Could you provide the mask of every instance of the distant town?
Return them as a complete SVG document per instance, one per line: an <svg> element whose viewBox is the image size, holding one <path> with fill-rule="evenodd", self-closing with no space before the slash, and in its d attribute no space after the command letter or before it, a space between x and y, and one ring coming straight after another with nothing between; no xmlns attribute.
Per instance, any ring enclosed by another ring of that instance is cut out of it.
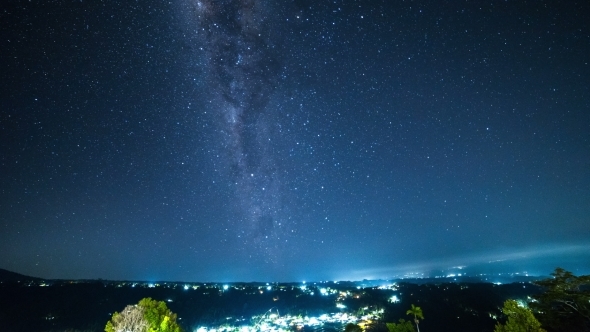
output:
<svg viewBox="0 0 590 332"><path fill-rule="evenodd" d="M34 278L0 282L0 291L31 295L21 289L30 288L40 289L40 294L47 298L56 297L54 302L50 301L45 310L40 310L37 325L27 327L49 331L53 328L76 328L82 331L102 331L101 326L114 311L121 311L126 305L135 303L142 297L150 297L164 302L178 314L179 322L185 327L185 331L202 332L235 331L284 331L305 330L341 331L346 324L352 323L364 328L405 317L405 311L410 304L420 304L430 319L423 322L425 327L448 311L457 321L455 327L460 332L463 325L472 325L472 320L479 321L481 326L493 327L500 314L500 306L506 298L518 298L525 303L538 289L529 282L539 279L522 272L489 275L452 272L431 277L412 274L389 280L333 281L277 283L265 282L204 283L188 282L89 280L47 280ZM81 302L78 316L60 307L64 302ZM74 318L82 318L94 324L91 328ZM489 301L472 301L479 296L485 296ZM26 311L27 299L23 298L22 310ZM88 294L84 299L80 299L80 293ZM441 308L438 302L445 303L447 307ZM31 325L36 320L28 320ZM42 289L52 290L45 293Z"/></svg>

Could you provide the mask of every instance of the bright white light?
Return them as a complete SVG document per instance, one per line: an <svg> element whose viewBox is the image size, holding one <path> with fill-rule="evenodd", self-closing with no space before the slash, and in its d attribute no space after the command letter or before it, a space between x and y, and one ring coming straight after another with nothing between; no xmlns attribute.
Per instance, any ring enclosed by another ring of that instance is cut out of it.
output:
<svg viewBox="0 0 590 332"><path fill-rule="evenodd" d="M397 303L401 300L396 296L398 295L394 295L388 300L392 303Z"/></svg>
<svg viewBox="0 0 590 332"><path fill-rule="evenodd" d="M322 289L321 287L320 292L322 295L327 295L327 289L323 288Z"/></svg>
<svg viewBox="0 0 590 332"><path fill-rule="evenodd" d="M306 286L304 285L300 287L301 289L301 290L305 291L306 290Z"/></svg>
<svg viewBox="0 0 590 332"><path fill-rule="evenodd" d="M267 286L266 288L268 291L272 290L272 287L271 286Z"/></svg>
<svg viewBox="0 0 590 332"><path fill-rule="evenodd" d="M186 284L184 287L184 290L188 290L189 288L188 284L187 286Z"/></svg>
<svg viewBox="0 0 590 332"><path fill-rule="evenodd" d="M337 303L336 306L337 308L342 309L346 308L346 307L345 305L341 303Z"/></svg>
<svg viewBox="0 0 590 332"><path fill-rule="evenodd" d="M245 325L235 326L228 325L212 327L203 327L193 330L195 332L285 332L292 331L292 327L302 328L305 326L321 326L328 323L356 323L360 320L373 320L377 319L383 314L384 310L378 310L359 318L354 315L345 312L341 312L330 314L323 314L319 317L297 316L293 316L287 315L279 317L278 313L266 314L259 316L252 317L259 322L254 326L249 326ZM366 306L364 309L369 310Z"/></svg>

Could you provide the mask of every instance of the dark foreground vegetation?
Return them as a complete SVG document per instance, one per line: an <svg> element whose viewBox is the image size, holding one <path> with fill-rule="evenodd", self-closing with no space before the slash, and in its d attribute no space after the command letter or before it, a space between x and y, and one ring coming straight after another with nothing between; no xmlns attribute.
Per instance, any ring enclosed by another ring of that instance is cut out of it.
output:
<svg viewBox="0 0 590 332"><path fill-rule="evenodd" d="M399 283L391 287L358 287L351 283L332 283L308 284L305 288L298 284L233 284L229 287L212 284L187 285L179 283L149 284L104 281L82 282L55 281L50 284L40 281L10 281L0 283L0 330L9 332L60 331L77 332L104 331L114 312L122 312L129 304L136 304L146 298L164 302L184 331L194 331L197 327L231 320L248 319L271 309L281 314L302 315L318 315L345 310L349 312L361 312L370 308L384 309L382 320L364 328L368 330L386 331L399 327L400 331L413 325L423 331L512 331L496 327L508 323L506 300L513 299L518 301L507 303L512 311L517 304L529 303L530 310L546 331L590 331L590 276L577 277L561 269L557 269L551 278L534 283L517 283L501 285L486 283L457 283L423 284ZM341 304L345 309L335 307L335 303Z"/></svg>

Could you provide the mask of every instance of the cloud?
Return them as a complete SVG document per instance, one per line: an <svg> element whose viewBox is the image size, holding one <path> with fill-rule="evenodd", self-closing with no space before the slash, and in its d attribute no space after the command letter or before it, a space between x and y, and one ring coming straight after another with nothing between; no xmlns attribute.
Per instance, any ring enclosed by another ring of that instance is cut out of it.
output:
<svg viewBox="0 0 590 332"><path fill-rule="evenodd" d="M522 269L518 271L501 271L505 272L519 272L523 269L534 269L540 274L549 274L559 263L559 267L566 264L566 268L577 269L583 274L590 270L590 266L582 266L584 262L590 261L590 244L550 244L536 247L506 249L467 255L446 258L440 257L427 261L356 270L339 273L339 280L379 279L405 275L413 275L417 277L428 277L432 270L446 270L461 266L471 271L476 270L483 270L487 268L504 269Z"/></svg>

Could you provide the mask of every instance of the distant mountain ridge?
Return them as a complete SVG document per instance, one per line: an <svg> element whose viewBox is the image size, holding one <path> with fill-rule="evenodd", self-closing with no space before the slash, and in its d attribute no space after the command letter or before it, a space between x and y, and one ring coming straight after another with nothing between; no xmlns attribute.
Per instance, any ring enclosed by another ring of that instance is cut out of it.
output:
<svg viewBox="0 0 590 332"><path fill-rule="evenodd" d="M33 277L21 274L3 269L0 268L0 282L15 281L26 281L39 280L43 280L43 279L35 277Z"/></svg>
<svg viewBox="0 0 590 332"><path fill-rule="evenodd" d="M341 285L347 284L351 287L355 287L359 285L366 287L376 287L393 282L397 282L417 284L463 283L488 283L503 284L529 282L533 282L537 280L548 278L550 276L530 276L517 273L515 274L506 273L503 275L494 274L484 275L460 275L448 275L437 277L401 277L397 276L387 279L377 279L367 280L369 279L345 281L343 280L336 282ZM51 280L58 281L61 279L47 279L25 275L0 268L0 282L31 281L38 281ZM128 281L130 280L104 280L99 278L97 279L76 279L80 282L105 282ZM264 284L268 282L254 282L230 282L228 283ZM183 281L170 281L160 280L157 282L166 283L187 283ZM278 282L281 284L297 284L300 282ZM135 280L135 282L149 282L145 280ZM437 274L444 274L443 270Z"/></svg>

